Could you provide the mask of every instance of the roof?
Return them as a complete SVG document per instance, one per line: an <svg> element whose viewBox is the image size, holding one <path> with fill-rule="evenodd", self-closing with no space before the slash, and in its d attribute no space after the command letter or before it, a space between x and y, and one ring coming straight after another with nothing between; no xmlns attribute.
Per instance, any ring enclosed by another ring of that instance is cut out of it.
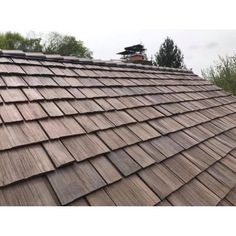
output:
<svg viewBox="0 0 236 236"><path fill-rule="evenodd" d="M25 53L17 51L0 51L0 205L165 205L236 205L236 98L207 81L200 78L190 71L125 63L117 63L41 54Z"/></svg>

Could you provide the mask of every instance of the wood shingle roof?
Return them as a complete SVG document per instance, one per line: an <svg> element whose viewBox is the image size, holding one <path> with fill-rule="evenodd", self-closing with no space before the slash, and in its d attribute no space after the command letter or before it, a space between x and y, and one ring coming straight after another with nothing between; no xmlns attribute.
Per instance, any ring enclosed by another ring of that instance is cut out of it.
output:
<svg viewBox="0 0 236 236"><path fill-rule="evenodd" d="M197 76L190 71L141 65L90 60L84 60L74 57L67 57L10 51L0 51L0 205L139 205L236 205L236 98Z"/></svg>

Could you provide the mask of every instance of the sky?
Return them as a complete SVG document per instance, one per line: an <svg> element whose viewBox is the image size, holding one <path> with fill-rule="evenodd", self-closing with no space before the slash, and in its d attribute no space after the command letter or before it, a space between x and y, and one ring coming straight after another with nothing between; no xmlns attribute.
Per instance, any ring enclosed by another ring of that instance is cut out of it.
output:
<svg viewBox="0 0 236 236"><path fill-rule="evenodd" d="M167 1L149 0L121 0L117 1L111 0L86 0L82 1L78 0L43 0L39 1L25 0L9 0L7 1L1 1L0 32L11 31L16 31L26 35L33 31L41 35L54 31L64 34L75 36L78 39L83 41L85 45L93 51L94 58L99 59L117 59L120 57L116 53L123 50L124 47L139 43L143 43L147 51L147 55L150 56L155 54L164 40L167 36L171 37L181 50L184 56L184 61L188 68L192 68L195 73L201 75L201 70L207 68L217 60L219 56L232 55L236 54L236 22L234 18L234 1L228 0L221 1L215 0L213 9L212 4L205 0L193 1L181 0L175 1L171 0Z"/></svg>

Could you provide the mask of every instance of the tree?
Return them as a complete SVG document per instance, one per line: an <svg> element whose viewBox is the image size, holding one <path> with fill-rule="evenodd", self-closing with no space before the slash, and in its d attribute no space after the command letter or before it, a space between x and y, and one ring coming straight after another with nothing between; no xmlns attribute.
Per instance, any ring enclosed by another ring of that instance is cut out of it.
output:
<svg viewBox="0 0 236 236"><path fill-rule="evenodd" d="M168 37L167 37L164 42L160 47L159 52L156 53L155 57L154 64L159 66L177 68L185 68L183 60L184 58L181 52L181 51L174 42L173 40Z"/></svg>
<svg viewBox="0 0 236 236"><path fill-rule="evenodd" d="M216 85L220 87L224 90L233 94L236 95L236 55L232 57L230 57L226 56L225 58L221 57L220 56L218 61L214 63L214 65L205 70L202 71L202 74L205 79L209 80Z"/></svg>
<svg viewBox="0 0 236 236"><path fill-rule="evenodd" d="M42 51L41 38L31 38L23 37L21 34L17 33L8 32L6 33L0 34L0 47L1 49L12 50L21 50L26 51L37 52Z"/></svg>
<svg viewBox="0 0 236 236"><path fill-rule="evenodd" d="M50 32L48 39L44 45L44 50L46 53L55 54L59 54L64 56L69 55L78 56L88 58L92 58L92 53L88 48L84 46L82 41L77 41L75 37L72 36L62 35L58 33L52 32L51 34Z"/></svg>
<svg viewBox="0 0 236 236"><path fill-rule="evenodd" d="M42 38L32 37L25 37L18 33L7 32L0 34L0 49L13 50L21 50L27 52L40 52L52 54L59 54L65 56L72 56L70 55L88 58L92 58L92 52L86 47L84 45L82 41L76 39L75 37L66 35L62 35L58 33L51 33L47 36L45 41L43 42Z"/></svg>

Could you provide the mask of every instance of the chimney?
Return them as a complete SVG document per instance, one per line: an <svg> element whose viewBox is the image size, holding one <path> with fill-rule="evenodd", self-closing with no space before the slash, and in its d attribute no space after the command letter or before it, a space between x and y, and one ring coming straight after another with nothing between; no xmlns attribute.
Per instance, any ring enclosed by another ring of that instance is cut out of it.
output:
<svg viewBox="0 0 236 236"><path fill-rule="evenodd" d="M152 64L152 62L145 59L145 52L146 50L142 44L136 44L138 45L128 46L130 47L125 47L125 50L121 52L117 53L117 54L121 55L121 59L124 61L134 63L150 65Z"/></svg>
<svg viewBox="0 0 236 236"><path fill-rule="evenodd" d="M131 61L129 62L137 63L142 62L144 60L144 56L141 54L136 54L138 53L131 55L129 59Z"/></svg>

